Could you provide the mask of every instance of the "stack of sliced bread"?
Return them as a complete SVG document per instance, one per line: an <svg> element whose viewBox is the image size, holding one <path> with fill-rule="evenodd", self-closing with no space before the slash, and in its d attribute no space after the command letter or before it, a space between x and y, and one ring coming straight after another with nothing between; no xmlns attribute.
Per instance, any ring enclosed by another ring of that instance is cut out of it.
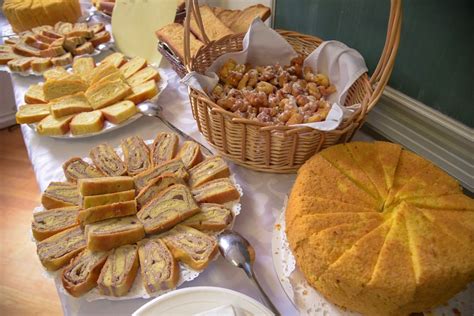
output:
<svg viewBox="0 0 474 316"><path fill-rule="evenodd" d="M25 72L29 70L38 73L42 73L54 66L66 66L72 64L74 56L86 55L94 53L97 46L108 42L112 39L109 32L105 30L105 25L102 23L93 24L81 23L57 22L54 26L47 25L36 27L31 30L22 33L17 37L10 38L6 40L4 45L0 45L0 64L6 64L12 72Z"/></svg>
<svg viewBox="0 0 474 316"><path fill-rule="evenodd" d="M92 57L86 57L74 58L72 73L59 66L46 71L44 75L46 81L42 84L31 85L25 96L25 105L21 105L16 115L17 122L21 124L38 123L37 132L43 135L63 135L70 131L72 135L82 135L98 132L102 130L106 121L116 124L120 124L137 113L136 105L159 94L156 83L161 79L159 73L153 68L148 66L146 60L140 57L136 57L127 61L121 53L113 53L105 58L97 67Z"/></svg>
<svg viewBox="0 0 474 316"><path fill-rule="evenodd" d="M216 233L230 226L235 215L230 208L241 196L229 177L229 169L221 157L203 157L197 143L186 141L180 149L178 135L171 133L159 133L152 144L148 145L140 136L132 136L121 141L123 157L119 156L115 149L106 143L90 149L90 162L74 156L63 164L64 175L68 182L52 182L42 195L42 203L46 210L34 214L32 225L33 235L37 241L37 252L41 262L47 270L54 271L62 268L61 278L64 289L74 297L81 296L97 286L101 295L114 296L125 296L131 288L140 269L144 288L150 295L176 288L184 264L189 269L200 271L206 268L217 253ZM168 155L159 155L163 160L153 160L153 153L163 149Z"/></svg>
<svg viewBox="0 0 474 316"><path fill-rule="evenodd" d="M214 41L228 35L246 32L254 19L258 17L265 21L270 17L271 11L269 7L259 4L248 7L243 10L230 10L218 7L211 7L207 5L200 6L200 11L204 29L209 40ZM160 41L165 43L181 61L184 61L184 28L182 24L177 23L173 23L163 27L156 31L156 35ZM190 42L191 55L193 56L203 44L204 38L192 14L190 26L192 32Z"/></svg>

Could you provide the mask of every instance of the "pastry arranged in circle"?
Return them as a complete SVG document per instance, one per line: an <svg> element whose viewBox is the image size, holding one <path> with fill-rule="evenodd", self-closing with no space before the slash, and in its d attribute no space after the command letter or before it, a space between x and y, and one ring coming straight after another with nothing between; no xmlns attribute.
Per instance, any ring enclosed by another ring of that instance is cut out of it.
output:
<svg viewBox="0 0 474 316"><path fill-rule="evenodd" d="M42 203L47 210L35 213L32 225L33 236L37 239L37 251L41 262L48 270L55 271L65 267L61 272L62 283L66 291L74 296L81 296L96 287L102 296L126 296L130 291L140 266L143 282L143 287L149 295L154 295L176 287L183 276L181 272L187 269L199 271L204 270L217 253L215 234L231 225L236 214L231 207L240 200L240 194L230 177L230 171L221 157L202 157L198 143L185 142L185 149L180 149L178 136L171 133L160 133L154 142L145 142L137 135L123 140L121 144L122 154L108 144L101 144L91 150L90 159L72 158L64 163L63 170L67 182L52 182L42 195ZM173 139L172 150L152 164L152 153L159 148L157 140ZM188 168L197 163L196 159L187 160L188 169L177 153L187 152L189 148L194 156L199 153L201 163L195 166L199 172L193 172L193 187L190 182ZM210 168L210 173L203 172L205 166Z"/></svg>
<svg viewBox="0 0 474 316"><path fill-rule="evenodd" d="M474 279L474 201L463 194L459 183L430 162L394 144L382 142L369 143L353 142L331 147L322 151L307 161L300 169L289 199L286 214L287 237L298 267L303 273L309 284L330 301L342 307L368 315L407 315L414 312L423 312L446 302Z"/></svg>

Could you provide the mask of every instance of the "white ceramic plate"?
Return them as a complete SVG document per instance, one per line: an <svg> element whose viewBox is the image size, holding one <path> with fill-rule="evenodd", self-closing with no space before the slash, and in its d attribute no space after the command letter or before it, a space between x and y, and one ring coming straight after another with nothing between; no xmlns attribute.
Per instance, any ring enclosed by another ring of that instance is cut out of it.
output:
<svg viewBox="0 0 474 316"><path fill-rule="evenodd" d="M263 305L254 299L243 294L232 290L216 287L192 287L174 291L163 295L147 303L132 314L134 316L170 315L177 316L185 316L203 312L226 305L232 305L237 311L237 315L273 315L273 313Z"/></svg>
<svg viewBox="0 0 474 316"><path fill-rule="evenodd" d="M93 137L99 135L107 133L130 124L138 119L143 116L140 112L131 117L127 120L119 124L114 124L106 120L104 123L104 126L102 130L98 132L81 135L73 135L70 131L63 135L47 136L52 138L67 139L77 139ZM165 73L159 69L153 67L158 71L160 75L160 80L157 84L158 90L158 94L151 99L145 102L156 102L161 94L166 88L168 83L168 79ZM36 132L36 128L37 124L26 124Z"/></svg>

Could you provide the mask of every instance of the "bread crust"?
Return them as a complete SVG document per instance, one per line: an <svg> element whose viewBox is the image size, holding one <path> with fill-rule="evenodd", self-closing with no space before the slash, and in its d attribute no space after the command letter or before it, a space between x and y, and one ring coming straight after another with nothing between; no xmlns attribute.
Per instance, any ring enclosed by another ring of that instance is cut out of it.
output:
<svg viewBox="0 0 474 316"><path fill-rule="evenodd" d="M77 215L79 210L79 206L73 206L71 207L67 207L48 210L36 213L33 214L32 228L32 232L34 237L37 241L41 241L67 229L77 226ZM44 217L53 217L59 218L60 224L49 228L41 226L45 226L49 223L45 223Z"/></svg>
<svg viewBox="0 0 474 316"><path fill-rule="evenodd" d="M220 179L212 180L192 190L193 195L198 203L216 203L221 204L237 200L240 198L240 194L237 190L232 182L229 178L222 178Z"/></svg>
<svg viewBox="0 0 474 316"><path fill-rule="evenodd" d="M80 210L78 216L78 220L81 225L89 224L107 219L126 216L132 215L136 214L137 210L137 205L135 199L130 201L115 202L111 204L96 206Z"/></svg>

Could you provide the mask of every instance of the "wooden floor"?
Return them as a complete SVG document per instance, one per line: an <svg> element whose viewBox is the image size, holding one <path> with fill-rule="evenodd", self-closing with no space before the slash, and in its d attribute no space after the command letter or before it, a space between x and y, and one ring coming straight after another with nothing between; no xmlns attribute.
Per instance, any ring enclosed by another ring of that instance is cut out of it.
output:
<svg viewBox="0 0 474 316"><path fill-rule="evenodd" d="M0 208L1 212L0 231L0 315L56 315L62 313L58 296L53 281L44 277L42 273L43 269L36 255L36 248L30 237L29 233L33 208L39 205L40 195L19 127L14 127L9 129L0 130Z"/></svg>

